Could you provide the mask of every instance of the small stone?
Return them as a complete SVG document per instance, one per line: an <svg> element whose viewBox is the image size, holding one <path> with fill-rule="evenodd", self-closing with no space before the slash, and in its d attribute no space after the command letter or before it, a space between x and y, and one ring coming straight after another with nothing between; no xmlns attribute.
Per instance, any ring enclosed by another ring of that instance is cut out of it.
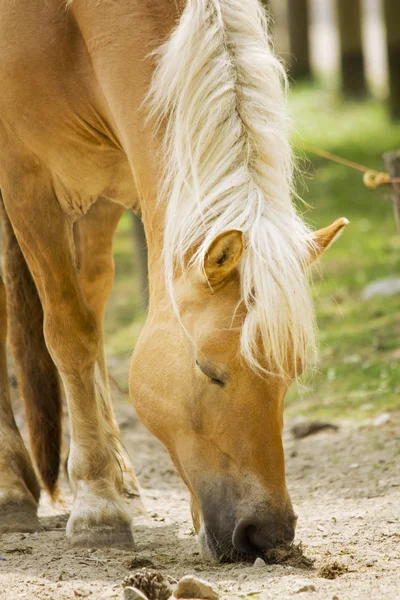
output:
<svg viewBox="0 0 400 600"><path fill-rule="evenodd" d="M374 426L378 427L382 426L386 424L391 420L391 416L390 413L385 412L380 414L374 419L373 424Z"/></svg>
<svg viewBox="0 0 400 600"><path fill-rule="evenodd" d="M248 575L244 573L240 573L238 577L238 581L240 581L240 582L245 580L248 579Z"/></svg>
<svg viewBox="0 0 400 600"><path fill-rule="evenodd" d="M205 600L218 600L218 593L215 591L210 583L204 580L191 575L183 577L178 583L174 595L177 598L193 599L197 598Z"/></svg>
<svg viewBox="0 0 400 600"><path fill-rule="evenodd" d="M352 469L358 469L360 465L358 464L360 463L354 463L350 464L349 468Z"/></svg>
<svg viewBox="0 0 400 600"><path fill-rule="evenodd" d="M74 589L74 595L77 597L82 597L82 598L90 596L92 592L91 591L90 589L82 587L79 587Z"/></svg>
<svg viewBox="0 0 400 600"><path fill-rule="evenodd" d="M338 426L335 424L325 422L317 421L307 421L296 422L291 428L292 435L297 439L301 439L314 434L320 431L325 430L338 430Z"/></svg>
<svg viewBox="0 0 400 600"><path fill-rule="evenodd" d="M124 596L124 600L148 600L147 598L141 591L134 587L125 587L124 590L123 594Z"/></svg>
<svg viewBox="0 0 400 600"><path fill-rule="evenodd" d="M257 568L261 568L266 566L266 563L262 558L258 557L255 561L253 565L253 566Z"/></svg>
<svg viewBox="0 0 400 600"><path fill-rule="evenodd" d="M392 278L387 278L374 281L370 283L363 289L362 293L362 297L365 301L376 296L389 296L398 294L400 291L400 277L394 277Z"/></svg>
<svg viewBox="0 0 400 600"><path fill-rule="evenodd" d="M299 588L295 593L298 594L305 592L316 592L316 589L314 585L312 584L306 584Z"/></svg>
<svg viewBox="0 0 400 600"><path fill-rule="evenodd" d="M339 600L339 597L337 595L333 595L335 596L332 596L332 600Z"/></svg>

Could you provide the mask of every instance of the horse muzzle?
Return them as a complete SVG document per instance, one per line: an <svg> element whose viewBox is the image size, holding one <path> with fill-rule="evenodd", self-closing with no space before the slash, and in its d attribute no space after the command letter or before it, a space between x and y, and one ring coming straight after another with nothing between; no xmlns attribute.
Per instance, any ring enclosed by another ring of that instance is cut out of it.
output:
<svg viewBox="0 0 400 600"><path fill-rule="evenodd" d="M218 512L211 515L208 510L204 515L204 520L199 531L199 541L203 555L216 561L225 562L253 561L258 557L263 558L265 552L277 546L290 544L294 538L297 519L289 501L289 506L284 510L275 510L271 507L266 506L247 511L243 515L236 518L229 512L220 507Z"/></svg>

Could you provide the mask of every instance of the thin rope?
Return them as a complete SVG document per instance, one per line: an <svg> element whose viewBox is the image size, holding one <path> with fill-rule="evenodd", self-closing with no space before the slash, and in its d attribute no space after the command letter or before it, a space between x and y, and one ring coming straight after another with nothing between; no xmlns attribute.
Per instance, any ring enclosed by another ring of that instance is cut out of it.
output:
<svg viewBox="0 0 400 600"><path fill-rule="evenodd" d="M376 171L365 166L334 154L320 148L303 143L303 148L307 151L342 165L364 173L363 178L363 182L366 187L370 189L375 189L382 185L397 183L400 183L400 177L394 178L390 177L389 173Z"/></svg>

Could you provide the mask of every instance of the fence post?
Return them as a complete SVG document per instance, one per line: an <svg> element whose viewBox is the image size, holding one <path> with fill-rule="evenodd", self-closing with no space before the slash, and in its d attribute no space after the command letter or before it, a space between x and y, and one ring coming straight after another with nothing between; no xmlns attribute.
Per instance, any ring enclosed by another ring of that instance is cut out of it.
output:
<svg viewBox="0 0 400 600"><path fill-rule="evenodd" d="M400 178L400 150L397 151L385 153L383 157L384 158L385 166L388 172L392 178ZM392 197L394 214L396 222L398 235L400 235L400 183L393 183L393 193Z"/></svg>
<svg viewBox="0 0 400 600"><path fill-rule="evenodd" d="M389 78L389 106L390 116L394 119L400 119L400 0L384 0L384 11L386 31Z"/></svg>
<svg viewBox="0 0 400 600"><path fill-rule="evenodd" d="M342 80L342 92L347 97L359 97L365 95L367 91L364 69L364 60L362 42L361 15L361 4L360 0L337 0L337 7L340 45L340 56Z"/></svg>
<svg viewBox="0 0 400 600"><path fill-rule="evenodd" d="M308 0L287 0L287 15L289 39L290 63L290 75L296 80L311 76L310 55L309 32L309 11Z"/></svg>

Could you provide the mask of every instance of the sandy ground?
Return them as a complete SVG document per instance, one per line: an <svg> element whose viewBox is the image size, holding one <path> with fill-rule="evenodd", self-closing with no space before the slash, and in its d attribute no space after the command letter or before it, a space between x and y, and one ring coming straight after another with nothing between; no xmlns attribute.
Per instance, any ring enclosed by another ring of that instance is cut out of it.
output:
<svg viewBox="0 0 400 600"><path fill-rule="evenodd" d="M307 571L288 566L212 565L202 562L190 519L187 491L175 472L166 452L159 442L150 436L136 419L130 406L122 403L116 408L125 444L134 460L143 490L143 498L148 514L135 520L136 551L104 550L77 550L69 548L64 529L72 501L67 483L62 484L64 506L52 506L44 494L40 509L41 520L47 531L27 535L17 534L0 536L0 599L59 600L86 597L93 599L122 598L121 581L127 574L146 563L177 579L192 572L213 582L222 597L270 600L298 598L318 600L351 599L394 600L400 598L400 534L399 517L400 495L400 415L393 415L390 421L379 428L371 422L357 423L341 423L338 432L326 431L302 440L294 440L287 429L285 438L288 484L299 519L296 538L305 544L307 555L315 558L315 568ZM317 576L321 565L337 560L348 568L348 572L333 581ZM299 592L306 585L314 586L314 591Z"/></svg>

